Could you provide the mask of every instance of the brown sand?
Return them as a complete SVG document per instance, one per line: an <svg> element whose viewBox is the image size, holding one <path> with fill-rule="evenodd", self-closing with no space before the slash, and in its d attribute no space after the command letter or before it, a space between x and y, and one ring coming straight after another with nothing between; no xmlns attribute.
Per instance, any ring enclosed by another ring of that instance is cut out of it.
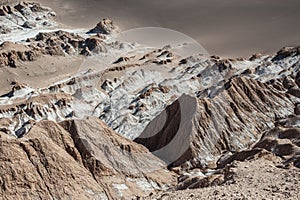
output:
<svg viewBox="0 0 300 200"><path fill-rule="evenodd" d="M188 35L199 41L211 54L234 57L243 56L247 57L255 52L268 53L272 53L284 46L295 45L300 45L300 26L298 26L300 19L300 1L296 0L255 0L251 1L243 0L232 0L228 1L214 0L187 0L183 1L175 0L169 1L125 0L121 1L113 0L88 0L84 1L76 0L37 0L44 4L53 8L58 14L60 21L70 26L77 27L91 27L101 19L105 17L111 18L119 24L123 30L139 27L152 26L156 26L173 29L179 31Z"/></svg>
<svg viewBox="0 0 300 200"><path fill-rule="evenodd" d="M35 61L31 62L23 62L21 67L15 68L7 68L5 67L0 69L0 83L1 87L0 90L0 94L2 95L10 91L12 87L11 83L15 81L23 83L35 88L41 88L46 87L50 84L69 77L75 75L83 62L83 59L80 57L66 57L50 56L46 55L39 58Z"/></svg>

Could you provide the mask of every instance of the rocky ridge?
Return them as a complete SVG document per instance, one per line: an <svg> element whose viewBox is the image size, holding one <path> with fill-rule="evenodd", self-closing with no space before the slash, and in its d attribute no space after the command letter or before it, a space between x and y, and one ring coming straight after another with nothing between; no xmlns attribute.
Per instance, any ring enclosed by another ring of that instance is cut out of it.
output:
<svg viewBox="0 0 300 200"><path fill-rule="evenodd" d="M28 38L26 41L28 45L24 44L20 44L13 42L3 42L0 46L0 67L11 67L15 68L24 63L21 62L29 61L33 61L40 57L44 55L55 56L77 56L79 55L90 56L95 54L106 53L108 52L108 48L121 48L120 45L122 44L110 43L105 43L105 36L101 35L95 35L85 38L77 34L71 33L64 31L60 30L53 32L43 32L39 33L33 38Z"/></svg>
<svg viewBox="0 0 300 200"><path fill-rule="evenodd" d="M118 199L122 197L127 199L137 195L142 196L171 186L170 184L175 183L175 177L174 173L167 171L163 162L154 156L144 147L126 139L118 135L97 118L91 118L84 120L76 120L64 121L59 125L50 121L43 121L36 124L32 127L28 134L21 139L12 138L1 132L1 143L0 147L1 155L1 169L0 182L2 186L1 194L5 199L16 198L24 199L28 197L32 199L48 198L46 199L64 198L67 196L74 199ZM15 171L16 167L20 170Z"/></svg>
<svg viewBox="0 0 300 200"><path fill-rule="evenodd" d="M162 191L155 195L150 196L144 199L204 199L253 198L285 198L289 199L298 198L299 170L299 115L292 114L286 118L275 120L275 127L264 132L260 139L249 147L243 150L233 151L228 151L221 156L216 163L210 165L204 168L199 168L195 167L187 171L174 168L172 169L179 174L177 186L167 191Z"/></svg>
<svg viewBox="0 0 300 200"><path fill-rule="evenodd" d="M120 41L117 35L118 29L111 20L104 19L88 34L79 34L66 31L43 32L24 41L2 43L0 51L0 58L3 68L15 68L46 55L56 58L78 56L94 59L98 62L108 57L98 70L80 69L76 75L42 88L34 87L18 81L11 82L12 90L0 97L0 144L2 173L0 177L1 195L7 199L14 198L54 199L68 197L76 199L86 199L97 198L101 199L138 198L160 191L158 195L174 197L168 193L177 190L211 187L219 185L214 196L223 198L223 188L232 188L236 192L235 183L250 182L245 175L248 171L243 169L244 165L258 166L267 171L270 167L265 164L270 164L273 171L291 173L297 177L299 169L299 156L300 54L299 47L286 47L272 55L255 54L250 59L225 59L218 56L193 55L189 57L183 57L179 53L187 44L171 45L160 48L147 47ZM279 192L278 198L297 197L297 189L287 195L281 188L275 189ZM49 12L38 5L25 3L34 12ZM5 20L10 18L12 6L5 8ZM252 190L267 195L252 186L250 196L259 197ZM287 187L297 184L296 177ZM274 179L266 179L266 184ZM30 23L24 27L29 30ZM270 186L269 191L275 188Z"/></svg>
<svg viewBox="0 0 300 200"><path fill-rule="evenodd" d="M144 145L157 156L169 162L170 165L175 166L185 164L187 168L192 167L205 168L209 161L213 161L225 151L237 151L248 147L260 138L261 133L274 127L274 122L278 119L282 119L294 114L294 109L300 98L289 93L288 91L279 80L275 88L271 83L262 83L255 80L242 77L232 78L232 79L225 83L224 90L211 99L190 97L185 95L181 97L166 109L162 114L157 116L146 128L140 136L135 141ZM182 138L187 138L186 143L182 142ZM286 77L284 80L290 79ZM182 147L179 150L178 146Z"/></svg>
<svg viewBox="0 0 300 200"><path fill-rule="evenodd" d="M186 64L180 64L183 59L175 55L169 59L173 62L162 66L157 61L165 59L159 55L164 53L165 49L160 49L140 53L140 49L134 57L112 65L104 71L78 76L42 89L37 90L29 87L23 88L18 91L3 96L1 101L5 104L5 108L1 112L3 117L15 115L14 112L6 113L7 107L15 107L14 101L23 97L23 102L33 97L37 99L39 95L45 95L59 93L65 93L73 97L67 106L69 112L64 114L63 118L74 117L81 117L94 115L99 117L115 130L129 138L136 138L143 130L150 121L170 104L183 94L195 95L198 99L205 98L211 99L232 84L239 90L246 90L240 95L247 96L254 92L253 100L259 100L260 103L253 106L251 100L247 101L244 109L252 110L256 106L264 107L265 99L259 99L269 95L268 93L260 92L260 90L268 90L273 87L271 94L273 97L265 97L270 103L274 97L281 103L277 107L283 107L284 103L290 104L285 113L287 115L293 111L299 89L297 85L299 75L296 73L299 69L298 60L300 55L296 54L277 61L270 61L278 55L269 56L251 61L228 61L231 66L223 70L224 66L218 60L202 57L186 58ZM48 114L41 116L28 116L30 120L45 119L49 119ZM232 93L227 95L233 100L241 91L234 91L232 87ZM287 92L291 97L277 96L277 91ZM237 76L245 76L245 78L239 79L232 79ZM244 84L247 88L239 88L238 84ZM84 111L78 108L77 104L85 107ZM63 119L55 116L51 119ZM160 67L160 71L155 70L156 67ZM275 113L280 116L285 114L281 113ZM263 112L264 108L259 110L259 112ZM270 117L274 118L274 112ZM244 100L243 96L239 98ZM15 127L12 131L16 131Z"/></svg>

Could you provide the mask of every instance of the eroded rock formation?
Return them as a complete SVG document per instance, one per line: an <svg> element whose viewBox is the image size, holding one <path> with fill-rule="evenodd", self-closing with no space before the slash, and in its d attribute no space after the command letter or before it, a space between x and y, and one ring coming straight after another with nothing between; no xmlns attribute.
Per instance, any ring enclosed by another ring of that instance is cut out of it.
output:
<svg viewBox="0 0 300 200"><path fill-rule="evenodd" d="M1 155L1 169L2 173L0 174L1 196L5 195L8 199L25 197L38 199L65 198L66 196L76 199L108 199L131 198L135 196L142 196L163 188L170 186L170 183L175 183L175 177L173 173L166 170L163 162L151 154L146 148L120 136L113 131L97 118L89 118L85 120L74 120L62 122L60 125L50 121L44 121L36 124L31 129L23 138L19 139L12 138L1 132L1 143L0 147Z"/></svg>
<svg viewBox="0 0 300 200"><path fill-rule="evenodd" d="M0 97L0 186L0 196L10 199L28 198L35 199L62 199L66 197L73 199L127 199L138 198L162 190L170 191L209 187L219 185L226 186L245 179L240 174L241 168L248 163L257 167L257 162L262 161L261 169L270 170L264 164L272 161L276 169L287 169L292 172L299 168L300 62L299 47L287 47L272 55L255 54L249 59L228 59L217 56L208 57L203 55L184 57L179 54L186 46L167 46L160 48L151 48L121 41L115 34L119 30L111 20L105 19L87 34L76 30L74 34L66 31L48 31L46 27L53 28L52 20L55 15L51 10L34 3L22 3L15 6L5 5L0 8L0 28L1 38L8 38L14 42L3 42L0 47L0 59L1 73L13 74L16 80L3 76L12 88ZM38 82L39 74L56 73L55 59L59 60L56 64L73 58L85 69L64 79L45 86L23 84L21 77L33 77ZM26 40L14 38L21 31L35 34ZM42 27L46 30L36 35L36 30ZM29 64L37 70L29 73ZM287 199L294 195L283 193Z"/></svg>
<svg viewBox="0 0 300 200"><path fill-rule="evenodd" d="M260 138L262 133L274 127L275 120L284 118L294 113L294 104L300 100L294 96L289 94L282 84L275 87L271 84L264 83L246 78L233 78L224 85L224 90L212 98L202 98L198 99L185 95L181 97L171 105L167 107L165 111L157 117L149 124L141 135L135 141L146 146L149 150L162 159L169 162L170 166L175 167L181 165L188 168L199 167L206 167L208 163L218 157L225 151L229 151L234 152L248 147L254 143Z"/></svg>
<svg viewBox="0 0 300 200"><path fill-rule="evenodd" d="M20 30L31 29L35 28L48 27L55 26L55 23L53 19L56 15L52 9L42 6L38 3L32 2L24 2L17 4L17 2L11 2L0 6L0 20L1 18L0 34L6 34Z"/></svg>
<svg viewBox="0 0 300 200"><path fill-rule="evenodd" d="M96 26L97 27L95 27L89 31L87 32L90 33L97 33L106 34L110 34L118 32L118 28L114 23L112 20L108 19L104 18L106 19L101 20Z"/></svg>

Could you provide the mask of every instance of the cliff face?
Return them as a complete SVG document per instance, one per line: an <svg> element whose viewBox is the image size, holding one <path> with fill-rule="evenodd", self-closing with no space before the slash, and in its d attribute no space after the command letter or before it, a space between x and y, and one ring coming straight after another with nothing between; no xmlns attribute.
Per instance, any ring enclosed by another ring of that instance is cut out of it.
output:
<svg viewBox="0 0 300 200"><path fill-rule="evenodd" d="M28 198L33 199L56 199L68 197L74 199L104 199L111 198L118 199L122 197L131 198L137 195L146 195L153 191L167 187L169 183L175 183L174 174L164 169L165 164L153 155L144 147L119 136L98 119L94 118L90 118L86 120L75 120L62 122L60 126L54 122L46 121L41 122L33 126L27 135L21 139L15 139L1 133L1 143L0 147L1 157L1 168L0 181L1 187L0 194L7 199L24 199Z"/></svg>
<svg viewBox="0 0 300 200"><path fill-rule="evenodd" d="M1 186L0 195L5 199L57 199L69 197L75 199L96 199L94 198L106 199L107 196L104 190L97 182L86 168L80 164L80 154L76 149L72 140L68 133L61 127L51 122L43 122L32 129L32 131L24 138L20 140L8 137L1 132L1 143L0 147L1 155L1 169L0 180ZM78 155L78 160L74 159L66 150L56 143L61 141L61 144L66 146L70 153L72 152L74 156ZM46 130L50 125L52 133ZM56 141L51 139L53 138L57 139Z"/></svg>

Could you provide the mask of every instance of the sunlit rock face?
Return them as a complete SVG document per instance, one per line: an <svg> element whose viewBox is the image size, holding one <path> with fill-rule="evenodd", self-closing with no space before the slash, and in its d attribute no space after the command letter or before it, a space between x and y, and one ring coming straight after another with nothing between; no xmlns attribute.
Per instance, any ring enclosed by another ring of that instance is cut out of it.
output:
<svg viewBox="0 0 300 200"><path fill-rule="evenodd" d="M55 26L58 24L54 20L56 13L51 9L40 5L40 4L32 2L23 2L18 4L9 3L5 5L0 5L0 17L1 21L0 28L0 37L1 41L5 39L5 34L9 34L12 36L18 37L18 32L23 30L23 34L27 32L27 30L33 29L37 30L46 28L50 28Z"/></svg>
<svg viewBox="0 0 300 200"><path fill-rule="evenodd" d="M72 198L91 199L89 198L108 199L130 198L139 195L146 195L152 192L166 188L175 183L175 176L173 172L167 171L165 163L154 156L144 147L122 137L109 128L105 123L94 117L83 120L71 120L62 122L58 125L57 123L50 121L39 122L32 127L28 134L21 139L13 138L1 133L1 168L8 173L0 175L1 182L5 182L5 188L0 192L8 198L21 198L24 194L15 191L24 191L28 197L45 198L58 198L68 196ZM28 187L24 186L20 183L27 179ZM13 176L16 166L19 170L17 175Z"/></svg>
<svg viewBox="0 0 300 200"><path fill-rule="evenodd" d="M75 199L131 199L167 189L177 190L223 184L230 179L232 167L236 161L242 162L266 155L270 156L284 167L299 167L300 64L300 54L299 47L285 47L273 55L255 54L248 59L242 58L234 59L211 56L195 41L180 33L161 28L146 28L142 30L134 30L118 35L120 31L113 21L105 18L89 31L82 29L60 29L52 10L35 3L23 3L16 5L11 4L0 7L0 81L1 85L0 106L0 134L1 168L5 173L0 174L0 195L20 199L22 194L29 198L58 199L68 196ZM149 37L152 33L167 34L161 37L167 44L162 46L152 45L153 38ZM143 37L147 36L145 43L131 40L141 33ZM176 44L177 36L183 40Z"/></svg>

